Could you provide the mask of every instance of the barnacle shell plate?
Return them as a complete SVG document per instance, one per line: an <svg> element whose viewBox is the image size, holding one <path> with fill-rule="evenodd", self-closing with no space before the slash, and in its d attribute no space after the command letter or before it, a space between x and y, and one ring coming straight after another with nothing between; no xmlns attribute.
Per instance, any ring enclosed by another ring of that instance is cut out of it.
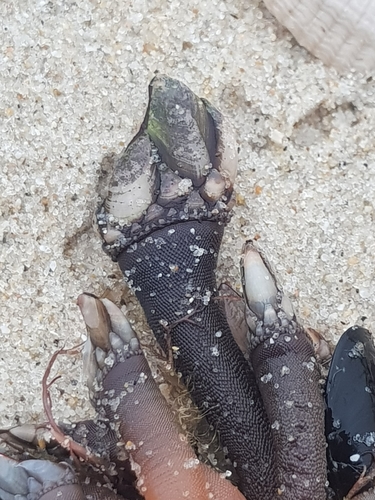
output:
<svg viewBox="0 0 375 500"><path fill-rule="evenodd" d="M153 201L155 186L155 169L152 165L151 144L147 134L141 132L119 156L115 165L110 184L107 197L105 201L105 208L107 213L116 218L127 221L132 222L141 216ZM117 235L110 235L108 242Z"/></svg>
<svg viewBox="0 0 375 500"><path fill-rule="evenodd" d="M291 32L298 42L326 64L334 67L342 73L353 68L362 72L367 73L375 69L375 0L264 0L265 5L272 14Z"/></svg>

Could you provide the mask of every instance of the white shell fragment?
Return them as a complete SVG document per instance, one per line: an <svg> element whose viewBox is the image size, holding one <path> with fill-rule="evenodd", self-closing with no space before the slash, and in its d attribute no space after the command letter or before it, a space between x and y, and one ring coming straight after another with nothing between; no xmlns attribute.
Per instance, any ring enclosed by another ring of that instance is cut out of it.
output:
<svg viewBox="0 0 375 500"><path fill-rule="evenodd" d="M341 72L353 69L367 73L375 69L375 2L371 0L263 0L269 10L293 35L299 43L326 64L334 67Z"/></svg>

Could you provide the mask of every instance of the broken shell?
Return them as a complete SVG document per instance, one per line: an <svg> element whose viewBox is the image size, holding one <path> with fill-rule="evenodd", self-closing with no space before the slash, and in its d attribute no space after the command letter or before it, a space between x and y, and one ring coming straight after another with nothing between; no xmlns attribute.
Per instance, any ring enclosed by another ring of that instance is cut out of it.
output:
<svg viewBox="0 0 375 500"><path fill-rule="evenodd" d="M375 69L375 2L371 1L360 2L355 0L263 0L267 8L293 35L300 44L328 65L334 66L338 71L342 72L352 69L367 72Z"/></svg>
<svg viewBox="0 0 375 500"><path fill-rule="evenodd" d="M156 204L151 204L148 208L147 212L144 218L144 223L146 224L154 220L157 220L164 212L164 208Z"/></svg>
<svg viewBox="0 0 375 500"><path fill-rule="evenodd" d="M111 229L111 228L104 232L103 230L103 237L104 241L108 244L114 243L118 238L118 237L122 235L121 231L120 231L116 229Z"/></svg>
<svg viewBox="0 0 375 500"><path fill-rule="evenodd" d="M144 212L154 200L154 194L156 186L155 167L152 163L151 143L146 133L140 133L132 142L120 155L115 165L107 197L105 203L105 209L107 214L130 223L141 217Z"/></svg>

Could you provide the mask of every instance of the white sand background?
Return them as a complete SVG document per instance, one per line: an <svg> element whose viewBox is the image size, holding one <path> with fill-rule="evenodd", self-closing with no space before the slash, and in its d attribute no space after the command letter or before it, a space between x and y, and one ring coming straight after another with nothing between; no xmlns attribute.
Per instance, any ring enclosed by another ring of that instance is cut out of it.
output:
<svg viewBox="0 0 375 500"><path fill-rule="evenodd" d="M374 291L375 109L375 82L357 74L340 76L304 51L257 0L161 0L157 1L135 0L56 0L0 1L1 44L0 49L0 343L0 425L4 427L20 422L43 420L40 382L51 354L59 347L70 347L80 342L86 330L74 301L83 290L101 294L115 288L117 296L123 285L117 267L105 256L90 221L97 202L97 183L103 158L120 152L139 128L146 106L148 84L156 70L182 80L200 95L208 99L230 117L235 127L241 149L237 188L239 204L225 238L220 260L219 276L239 288L239 257L244 240L255 237L276 271L285 291L290 295L302 322L336 341L345 329L356 323L375 331ZM53 393L57 417L75 421L88 413L87 395L81 379L81 361L77 358L64 358L57 368L64 378L56 383Z"/></svg>

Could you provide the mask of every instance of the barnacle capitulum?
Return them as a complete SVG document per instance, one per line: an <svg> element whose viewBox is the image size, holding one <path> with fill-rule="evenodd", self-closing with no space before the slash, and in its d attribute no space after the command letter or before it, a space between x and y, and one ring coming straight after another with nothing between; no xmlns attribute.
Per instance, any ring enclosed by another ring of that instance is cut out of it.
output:
<svg viewBox="0 0 375 500"><path fill-rule="evenodd" d="M222 177L225 179L227 190L232 188L237 174L238 154L238 148L234 130L232 124L208 101L202 98L207 110L213 121L215 129L216 145L216 150L212 162L213 168L220 172Z"/></svg>
<svg viewBox="0 0 375 500"><path fill-rule="evenodd" d="M166 167L165 169L159 169L160 173L160 187L159 194L157 198L158 205L165 206L174 201L178 202L178 198L184 197L192 191L192 183L190 179L184 179L170 169Z"/></svg>
<svg viewBox="0 0 375 500"><path fill-rule="evenodd" d="M140 131L129 145L119 156L115 163L107 197L97 214L98 227L104 242L104 249L114 258L126 247L155 230L177 222L189 220L209 220L227 222L233 204L232 195L237 168L237 146L232 128L226 118L207 101L196 96L190 89L180 82L160 74L153 79L149 87L149 105Z"/></svg>
<svg viewBox="0 0 375 500"><path fill-rule="evenodd" d="M94 300L90 300L90 294L82 294L77 298L77 303L85 320L86 326L89 333L89 338L92 339L95 344L103 350L108 349L108 338L106 334L110 329L110 319L102 302Z"/></svg>
<svg viewBox="0 0 375 500"><path fill-rule="evenodd" d="M111 347L121 346L124 342L134 350L139 350L139 342L134 332L126 318L114 303L104 298L100 300L90 294L85 293L79 296L77 302L86 325L88 336L83 348L82 354L83 360L83 372L86 378L86 382L89 389L91 398L93 398L100 387L101 382L102 370L108 365L108 351Z"/></svg>
<svg viewBox="0 0 375 500"><path fill-rule="evenodd" d="M355 326L348 329L340 338L333 355L327 380L325 393L326 405L326 428L328 468L328 478L336 500L345 497L362 475L364 480L374 465L375 439L375 348L369 331L359 326ZM363 490L367 489L374 485L373 477L367 482L363 481Z"/></svg>
<svg viewBox="0 0 375 500"><path fill-rule="evenodd" d="M47 425L26 424L28 423L5 429L0 429L0 442L5 444L12 449L19 451L23 451L29 448L38 448L43 450L56 448L57 443L54 439L50 431L47 427Z"/></svg>

